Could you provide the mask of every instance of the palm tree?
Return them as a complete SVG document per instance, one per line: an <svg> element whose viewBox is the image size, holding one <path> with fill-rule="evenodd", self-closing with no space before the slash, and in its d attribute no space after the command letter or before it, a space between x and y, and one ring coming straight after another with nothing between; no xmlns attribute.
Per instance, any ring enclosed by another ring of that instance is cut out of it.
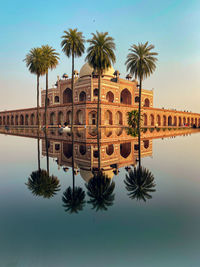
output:
<svg viewBox="0 0 200 267"><path fill-rule="evenodd" d="M32 48L26 56L24 60L26 63L26 65L30 72L36 75L37 75L37 114L38 130L40 126L39 107L39 78L46 73L43 54L42 51L42 49L37 47L38 48Z"/></svg>
<svg viewBox="0 0 200 267"><path fill-rule="evenodd" d="M72 77L71 81L72 99L72 119L71 121L72 129L73 131L74 117L74 57L81 57L85 50L84 43L85 41L81 31L79 33L77 29L69 29L68 31L64 31L64 35L61 38L63 39L61 43L62 50L66 55L68 57L72 56Z"/></svg>
<svg viewBox="0 0 200 267"><path fill-rule="evenodd" d="M91 199L87 202L92 205L92 209L95 209L96 211L101 210L107 210L109 206L112 206L114 201L115 196L113 193L115 187L115 183L100 171L98 169L98 173L94 173L94 177L86 184L86 187L88 191L87 193L90 198Z"/></svg>
<svg viewBox="0 0 200 267"><path fill-rule="evenodd" d="M100 107L101 87L101 78L104 71L111 67L112 63L115 63L116 59L114 54L115 46L114 40L112 37L108 36L108 32L100 32L100 34L97 30L96 34L92 33L92 38L87 41L90 45L87 51L86 62L87 60L89 64L94 70L98 75L98 91L97 122L97 130L99 130L100 112Z"/></svg>
<svg viewBox="0 0 200 267"><path fill-rule="evenodd" d="M48 45L44 45L41 47L44 60L45 67L46 73L46 89L45 106L45 128L47 124L47 114L48 96L48 73L49 69L55 69L59 62L59 55L56 51L55 49L54 49Z"/></svg>
<svg viewBox="0 0 200 267"><path fill-rule="evenodd" d="M77 213L82 210L85 204L85 193L83 189L79 187L76 187L72 189L71 187L68 187L63 194L63 195L62 199L64 204L63 207L65 207L65 211L71 213Z"/></svg>
<svg viewBox="0 0 200 267"><path fill-rule="evenodd" d="M136 167L134 167L134 170L131 170L128 175L126 173L126 177L124 181L126 188L129 192L128 196L132 199L142 200L146 202L146 199L150 199L153 197L149 194L152 192L153 192L157 191L154 189L156 185L154 182L154 177L152 173L147 169L143 167L139 167L139 165Z"/></svg>
<svg viewBox="0 0 200 267"><path fill-rule="evenodd" d="M139 79L139 114L138 125L138 129L140 129L141 106L141 97L142 83L144 79L148 77L155 71L156 67L156 63L157 59L155 56L159 54L151 50L155 48L154 45L149 45L147 41L146 43L140 43L137 45L133 44L129 50L131 52L127 55L127 59L125 63L127 66L127 71L128 71L137 78Z"/></svg>
<svg viewBox="0 0 200 267"><path fill-rule="evenodd" d="M32 193L33 195L38 196L42 196L45 198L50 198L54 196L60 189L60 184L58 178L52 175L53 176L49 176L48 172L45 170L36 170L38 171L33 171L28 179L28 181L26 184L28 188Z"/></svg>

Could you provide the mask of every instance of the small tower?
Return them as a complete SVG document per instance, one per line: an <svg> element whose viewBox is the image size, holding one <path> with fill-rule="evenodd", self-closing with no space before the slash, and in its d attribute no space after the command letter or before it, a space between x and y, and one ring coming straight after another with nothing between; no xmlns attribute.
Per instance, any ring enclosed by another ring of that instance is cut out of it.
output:
<svg viewBox="0 0 200 267"><path fill-rule="evenodd" d="M130 73L126 75L126 79L129 80L130 80L132 79L132 75Z"/></svg>
<svg viewBox="0 0 200 267"><path fill-rule="evenodd" d="M66 80L68 77L68 76L65 72L62 77L62 78Z"/></svg>

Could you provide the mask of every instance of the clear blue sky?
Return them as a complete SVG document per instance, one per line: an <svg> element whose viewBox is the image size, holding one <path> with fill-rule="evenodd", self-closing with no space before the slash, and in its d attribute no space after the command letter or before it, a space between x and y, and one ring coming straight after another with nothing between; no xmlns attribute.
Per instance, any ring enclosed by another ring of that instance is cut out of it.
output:
<svg viewBox="0 0 200 267"><path fill-rule="evenodd" d="M117 0L88 1L84 0L69 1L65 0L49 1L40 0L30 1L21 0L15 1L0 1L0 30L1 34L0 49L0 110L36 106L36 87L35 76L29 73L23 61L26 54L33 47L48 44L54 47L62 55L59 67L50 73L50 85L55 83L57 75L61 75L65 72L70 74L71 68L71 59L66 58L61 51L60 42L64 30L76 27L83 32L85 37L89 38L91 33L97 31L107 31L115 40L117 61L114 68L119 69L122 77L126 75L126 69L124 64L130 45L135 43L148 41L155 45L155 49L159 54L159 60L155 74L143 84L147 90L154 88L155 99L154 103L155 107L167 107L190 110L200 113L200 83L199 79L200 63L200 1L196 0L157 1ZM79 71L85 59L85 55L81 58L76 60L75 67ZM44 79L41 79L41 87L44 87Z"/></svg>

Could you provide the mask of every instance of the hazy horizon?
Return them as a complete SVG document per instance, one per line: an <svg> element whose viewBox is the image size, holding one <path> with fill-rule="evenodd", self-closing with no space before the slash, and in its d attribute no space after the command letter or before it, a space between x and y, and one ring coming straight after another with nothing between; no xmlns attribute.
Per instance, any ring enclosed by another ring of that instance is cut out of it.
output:
<svg viewBox="0 0 200 267"><path fill-rule="evenodd" d="M54 1L48 1L48 5L43 1L32 1L28 2L21 0L16 3L1 2L0 26L2 35L0 46L0 71L1 87L0 110L32 107L36 106L36 77L28 72L23 60L30 49L45 44L52 46L60 53L60 65L49 74L49 84L50 88L56 81L59 74L60 78L65 71L69 76L71 72L71 58L67 58L61 51L60 43L63 32L69 28L77 28L82 32L86 39L90 38L92 32L99 31L107 31L115 39L116 47L116 62L114 68L119 70L123 79L127 73L124 64L131 44L148 41L155 46L155 51L159 53L157 68L154 74L144 82L144 89L154 89L154 107L176 108L178 110L186 110L200 113L200 82L198 78L198 71L200 67L200 53L199 49L200 39L199 28L200 24L199 9L200 1L167 1L163 2L157 1L122 1L101 1L101 3L93 1L85 1L67 2L62 0ZM85 53L84 56L75 60L75 69L79 70L85 61ZM45 86L44 78L41 78L40 88Z"/></svg>

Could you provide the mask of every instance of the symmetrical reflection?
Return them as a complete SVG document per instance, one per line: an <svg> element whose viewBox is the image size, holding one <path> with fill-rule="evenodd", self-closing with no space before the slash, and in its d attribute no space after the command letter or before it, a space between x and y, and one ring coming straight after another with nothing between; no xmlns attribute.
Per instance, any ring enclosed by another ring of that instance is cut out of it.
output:
<svg viewBox="0 0 200 267"><path fill-rule="evenodd" d="M34 195L46 198L52 198L61 188L59 179L50 173L49 158L54 158L59 166L65 173L66 178L69 183L67 188L62 189L61 204L65 212L70 214L82 212L86 206L96 211L104 211L109 209L114 204L115 198L115 179L122 179L128 197L132 200L148 201L155 195L156 188L156 184L154 176L142 163L142 158L152 156L152 140L156 138L174 138L179 135L189 135L199 130L189 129L162 129L158 130L152 128L143 130L139 136L129 135L127 129L123 128L103 128L98 132L93 128L75 128L73 133L60 132L57 128L49 128L47 132L41 131L38 134L37 129L30 128L6 129L1 127L0 132L6 134L37 138L38 160L38 169L32 172L26 184L28 188ZM40 168L40 139L42 146L42 155L46 157L46 170ZM84 180L85 185L80 186L78 175Z"/></svg>

